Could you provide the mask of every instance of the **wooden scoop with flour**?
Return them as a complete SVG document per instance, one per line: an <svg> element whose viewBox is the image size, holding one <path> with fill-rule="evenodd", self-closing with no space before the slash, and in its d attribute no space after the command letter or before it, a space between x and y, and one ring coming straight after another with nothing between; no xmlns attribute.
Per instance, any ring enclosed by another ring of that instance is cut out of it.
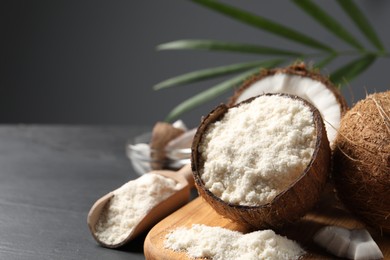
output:
<svg viewBox="0 0 390 260"><path fill-rule="evenodd" d="M153 206L139 221L133 228L131 232L121 241L114 243L108 243L98 238L97 233L96 226L99 220L102 216L102 213L108 204L110 200L114 195L113 192L108 193L95 202L89 212L87 219L88 226L95 240L104 247L115 248L122 246L136 237L140 234L149 229L155 224L165 217L179 208L188 202L190 197L190 189L194 186L194 182L190 165L188 164L178 171L158 170L153 171L146 174L158 174L174 180L180 184L180 188L167 198Z"/></svg>

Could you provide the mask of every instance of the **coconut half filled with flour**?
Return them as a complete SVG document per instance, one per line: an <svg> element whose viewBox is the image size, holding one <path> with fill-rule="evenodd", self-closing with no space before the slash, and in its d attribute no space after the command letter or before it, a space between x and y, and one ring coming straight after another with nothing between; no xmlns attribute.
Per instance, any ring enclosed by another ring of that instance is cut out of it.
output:
<svg viewBox="0 0 390 260"><path fill-rule="evenodd" d="M192 167L196 185L199 193L217 212L235 221L258 228L280 227L287 223L295 221L303 215L316 203L328 177L330 161L330 148L323 122L320 114L314 106L299 97L285 94L266 94L247 100L232 107L220 105L205 117L198 129L193 142L192 151Z"/></svg>
<svg viewBox="0 0 390 260"><path fill-rule="evenodd" d="M252 97L267 93L284 93L298 96L313 104L320 112L323 118L329 141L332 147L340 125L340 120L348 108L346 100L328 78L314 71L309 71L303 63L284 68L279 68L268 70L262 70L259 74L255 75L248 80L239 88L231 99L229 105L234 105Z"/></svg>

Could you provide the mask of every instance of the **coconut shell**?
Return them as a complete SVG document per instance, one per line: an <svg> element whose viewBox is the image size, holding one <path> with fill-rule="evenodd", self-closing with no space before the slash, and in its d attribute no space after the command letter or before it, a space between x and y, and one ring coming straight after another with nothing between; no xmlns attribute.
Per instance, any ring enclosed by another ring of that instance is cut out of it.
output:
<svg viewBox="0 0 390 260"><path fill-rule="evenodd" d="M346 101L344 97L339 90L329 79L329 78L313 70L308 70L303 62L301 62L284 68L264 69L257 74L253 76L248 79L236 90L234 94L230 99L228 103L229 106L235 105L240 95L247 89L256 82L261 80L267 77L272 76L276 74L286 74L293 75L310 78L310 79L321 82L324 85L331 91L340 105L342 116L348 110L348 106Z"/></svg>
<svg viewBox="0 0 390 260"><path fill-rule="evenodd" d="M228 111L229 107L223 104L217 107L208 114L203 120L197 130L192 146L192 154L191 163L196 186L199 193L218 213L232 220L256 229L263 228L279 228L289 223L294 222L310 210L317 202L324 187L330 171L330 156L331 154L329 144L322 119L318 110L311 104L298 97L285 94L265 94L268 95L281 95L301 100L310 108L313 113L313 118L315 123L316 133L315 149L311 160L301 176L285 190L278 194L271 202L257 206L246 206L227 203L216 196L205 187L201 177L201 170L205 163L198 149L202 142L203 136L209 126L222 118L224 114ZM250 102L254 97L236 105L237 106L245 102Z"/></svg>
<svg viewBox="0 0 390 260"><path fill-rule="evenodd" d="M336 148L334 152L334 170L333 175L338 195L347 208L353 212L368 224L390 235L390 91L388 91L367 96L364 100L360 101L343 117L336 141Z"/></svg>
<svg viewBox="0 0 390 260"><path fill-rule="evenodd" d="M156 170L162 169L165 167L164 162L166 159L166 154L165 149L168 143L172 140L184 133L184 129L177 128L170 124L165 122L157 122L153 128L152 134L150 142L151 158L151 169Z"/></svg>

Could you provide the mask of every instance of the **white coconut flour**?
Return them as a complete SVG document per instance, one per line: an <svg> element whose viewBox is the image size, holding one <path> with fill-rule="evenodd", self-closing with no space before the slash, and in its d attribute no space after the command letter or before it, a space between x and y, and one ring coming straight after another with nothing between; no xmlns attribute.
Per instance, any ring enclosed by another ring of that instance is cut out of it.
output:
<svg viewBox="0 0 390 260"><path fill-rule="evenodd" d="M256 231L251 233L245 234L219 227L212 227L196 224L189 228L180 227L167 234L164 241L164 247L176 251L185 251L188 256L192 258L204 258L216 260L221 260L228 259L232 260L237 259L297 259L305 253L303 249L295 242L285 237L276 234L271 230Z"/></svg>
<svg viewBox="0 0 390 260"><path fill-rule="evenodd" d="M269 96L261 96L248 103L229 109L221 119L208 127L199 150L205 162L201 176L206 188L224 201L234 204L253 206L267 203L299 177L310 161L314 150L316 135L312 112L302 101L283 96L273 95Z"/></svg>
<svg viewBox="0 0 390 260"><path fill-rule="evenodd" d="M110 200L108 204L104 209L96 225L96 232L95 234L99 240L107 244L117 244L123 241L133 230L138 223L154 206L168 197L181 188L180 184L174 180L160 175L149 173L125 184L119 188L113 191L114 195Z"/></svg>

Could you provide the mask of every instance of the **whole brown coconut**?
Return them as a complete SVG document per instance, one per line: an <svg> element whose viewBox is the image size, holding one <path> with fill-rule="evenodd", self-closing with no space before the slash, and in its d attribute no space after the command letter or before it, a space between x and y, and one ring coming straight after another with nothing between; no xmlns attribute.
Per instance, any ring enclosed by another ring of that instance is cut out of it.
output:
<svg viewBox="0 0 390 260"><path fill-rule="evenodd" d="M390 91L368 95L364 100L360 101L343 117L336 141L336 148L334 152L334 178L337 191L340 198L348 208L359 216L368 224L379 229L385 233L390 234Z"/></svg>
<svg viewBox="0 0 390 260"><path fill-rule="evenodd" d="M206 188L201 176L205 162L200 151L200 147L205 137L208 127L220 120L228 110L233 108L222 104L209 113L203 120L198 129L193 141L191 163L196 186L199 193L219 214L239 223L256 229L263 228L280 228L297 220L310 210L318 200L327 180L330 170L330 148L325 129L320 113L313 105L297 96L285 94L264 94L267 96L275 95L284 96L299 100L309 107L312 112L316 133L315 147L310 162L298 178L285 189L278 194L272 201L261 205L251 206L230 203L223 200ZM251 102L255 97L244 101L234 106L239 106L244 103ZM226 172L227 175L231 173Z"/></svg>

